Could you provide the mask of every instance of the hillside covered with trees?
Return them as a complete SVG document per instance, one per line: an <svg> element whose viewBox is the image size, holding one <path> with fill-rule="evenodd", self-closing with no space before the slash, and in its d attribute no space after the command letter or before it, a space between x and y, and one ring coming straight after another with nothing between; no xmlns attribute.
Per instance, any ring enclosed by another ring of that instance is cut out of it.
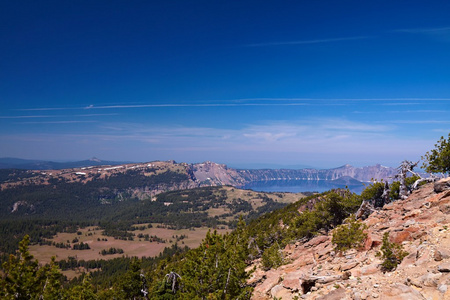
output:
<svg viewBox="0 0 450 300"><path fill-rule="evenodd" d="M253 270L248 268L255 259L260 259L262 267L267 270L278 267L286 262L282 249L289 243L297 241L306 241L320 234L324 234L339 228L344 221L358 232L363 229L348 217L356 218L364 203L376 210L380 206L400 199L404 190L411 191L414 187L414 179L401 180L390 185L390 189L387 194L386 184L374 183L368 186L360 196L345 190L333 190L321 194L305 197L296 202L247 222L242 217L232 232L222 235L214 231L209 232L198 248L189 250L174 247L170 255L161 255L157 260L133 259L126 261L126 271L122 277L105 276L94 283L90 272L71 282L65 281L55 259L48 265L42 266L29 254L28 247L30 241L27 235L21 242L17 254L11 255L3 265L3 275L0 284L0 296L5 299L29 299L42 297L46 299L227 299L249 299L254 287L247 282ZM448 173L448 160L445 156L449 149L449 142L443 138L438 144L437 151L427 156L426 165L437 164L439 172ZM386 238L380 253L386 261L386 268L392 268L388 263L394 259L397 264L406 255ZM342 249L357 247L365 234L353 235L354 240L347 241L337 233L334 243ZM176 203L178 198L175 193L162 196L163 201ZM202 198L201 193L195 197ZM71 262L77 265L81 262Z"/></svg>

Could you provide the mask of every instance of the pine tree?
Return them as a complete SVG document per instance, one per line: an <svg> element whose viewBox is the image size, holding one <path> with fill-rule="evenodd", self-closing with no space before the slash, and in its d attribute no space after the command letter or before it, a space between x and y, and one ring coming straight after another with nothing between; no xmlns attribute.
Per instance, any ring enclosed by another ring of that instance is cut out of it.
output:
<svg viewBox="0 0 450 300"><path fill-rule="evenodd" d="M441 138L435 145L436 148L426 153L422 158L424 160L423 167L427 172L432 173L438 173L440 172L446 174L450 173L450 132L446 140L443 135Z"/></svg>
<svg viewBox="0 0 450 300"><path fill-rule="evenodd" d="M45 285L44 283L43 298L45 300L59 300L64 298L64 295L61 283L62 275L58 267L58 265L55 261L55 257L52 257L49 269L47 273L46 280Z"/></svg>
<svg viewBox="0 0 450 300"><path fill-rule="evenodd" d="M241 222L234 233L222 236L215 231L212 234L209 230L206 237L200 246L188 253L182 269L182 281L184 297L195 299L249 299L251 294L251 288L246 286L246 280L249 275L245 270L246 266L245 262L248 256L248 239L245 235L245 230Z"/></svg>
<svg viewBox="0 0 450 300"><path fill-rule="evenodd" d="M91 274L87 273L84 277L81 285L78 285L71 289L69 293L69 297L67 297L71 300L97 300L98 298L95 291L94 287L91 283Z"/></svg>
<svg viewBox="0 0 450 300"><path fill-rule="evenodd" d="M123 280L119 284L119 294L121 299L147 299L146 294L147 292L144 286L145 278L143 274L141 274L141 262L138 258L133 258L130 265L130 269L128 271L124 276Z"/></svg>
<svg viewBox="0 0 450 300"><path fill-rule="evenodd" d="M42 295L46 280L47 267L39 267L38 261L29 253L28 248L30 240L29 236L27 234L19 244L19 250L17 256L13 255L10 255L9 260L3 264L4 278L1 282L1 293L2 299L37 299Z"/></svg>

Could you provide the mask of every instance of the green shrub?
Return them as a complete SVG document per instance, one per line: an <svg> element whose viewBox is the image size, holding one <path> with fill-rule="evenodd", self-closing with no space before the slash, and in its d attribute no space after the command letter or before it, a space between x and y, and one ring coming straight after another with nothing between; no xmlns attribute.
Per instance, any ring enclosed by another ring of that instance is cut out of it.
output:
<svg viewBox="0 0 450 300"><path fill-rule="evenodd" d="M395 200L400 199L400 183L399 181L395 181L391 183L390 188L390 193L389 195L391 200ZM420 179L420 177L415 175L414 176L408 177L405 179L405 183L408 189L411 190L413 185L414 184L416 180ZM422 182L424 183L419 184L419 186L424 184L427 182Z"/></svg>
<svg viewBox="0 0 450 300"><path fill-rule="evenodd" d="M393 243L389 241L389 232L385 232L383 236L381 251L377 253L377 256L382 258L383 262L381 265L383 272L390 271L394 271L397 266L409 253L403 250L403 246L401 244Z"/></svg>
<svg viewBox="0 0 450 300"><path fill-rule="evenodd" d="M424 160L423 167L427 172L432 173L450 173L450 132L447 140L442 136L440 140L435 145L436 148L425 154L422 158Z"/></svg>
<svg viewBox="0 0 450 300"><path fill-rule="evenodd" d="M350 249L363 247L362 246L367 237L367 233L363 232L367 229L367 225L357 220L353 217L349 217L351 218L346 219L344 224L338 226L334 229L332 239L332 243L336 245L335 249L338 251L343 252Z"/></svg>
<svg viewBox="0 0 450 300"><path fill-rule="evenodd" d="M274 243L271 247L265 249L262 255L262 265L265 270L268 270L272 268L276 268L284 264L285 260L284 256L280 247L278 243Z"/></svg>
<svg viewBox="0 0 450 300"><path fill-rule="evenodd" d="M362 200L373 200L380 199L383 193L385 184L384 182L374 182L368 186L362 191L361 196Z"/></svg>
<svg viewBox="0 0 450 300"><path fill-rule="evenodd" d="M291 224L292 230L296 238L300 238L305 237L310 238L316 235L322 230L327 231L332 229L341 224L347 217L356 212L361 204L361 199L358 195L345 191L340 193L332 191L322 195L311 211L307 210L303 212L298 216L294 218Z"/></svg>

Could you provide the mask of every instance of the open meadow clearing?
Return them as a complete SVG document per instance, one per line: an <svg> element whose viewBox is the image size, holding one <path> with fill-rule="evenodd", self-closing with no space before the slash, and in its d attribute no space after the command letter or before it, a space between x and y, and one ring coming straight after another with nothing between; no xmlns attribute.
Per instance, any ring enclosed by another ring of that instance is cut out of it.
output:
<svg viewBox="0 0 450 300"><path fill-rule="evenodd" d="M151 228L139 229L132 231L135 235L134 240L123 240L108 236L101 235L103 231L94 226L79 229L77 233L58 233L53 239L48 240L57 243L70 244L72 248L74 244L84 243L88 245L90 249L80 250L76 250L69 248L59 248L55 246L45 245L30 245L30 253L42 263L49 263L52 256L55 256L57 261L74 257L78 260L110 259L123 256L151 257L156 256L163 251L165 247L169 247L177 241L177 235L179 239L178 245L193 248L199 245L209 229L208 227L195 228L194 230L188 229L175 230L166 228L162 228L160 224L154 223ZM124 253L102 255L100 251L111 249L109 248L122 249ZM150 240L155 236L162 242L156 241L147 241L143 238L137 237L149 234ZM218 233L226 233L229 229L218 229ZM147 224L139 224L137 228L147 227Z"/></svg>

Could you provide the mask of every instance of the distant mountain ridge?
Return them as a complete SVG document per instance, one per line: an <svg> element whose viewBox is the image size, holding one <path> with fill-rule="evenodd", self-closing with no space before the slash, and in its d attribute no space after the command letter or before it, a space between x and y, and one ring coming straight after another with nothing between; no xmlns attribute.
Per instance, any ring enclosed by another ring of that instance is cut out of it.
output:
<svg viewBox="0 0 450 300"><path fill-rule="evenodd" d="M191 165L195 178L200 181L208 181L217 185L225 185L242 186L249 182L262 181L285 180L308 180L315 181L320 180L335 181L339 180L354 184L357 181L364 182L368 182L372 180L387 180L397 174L396 168L386 167L379 164L373 166L359 167L354 167L348 164L337 168L329 169L300 169L296 170L290 169L233 169L229 168L225 165L211 162L203 162L205 163Z"/></svg>
<svg viewBox="0 0 450 300"><path fill-rule="evenodd" d="M86 160L70 162L59 162L40 160L34 160L15 158L0 158L0 169L15 169L38 170L55 170L86 167L92 166L109 165L117 165L127 163L131 162L105 161L94 157L90 159Z"/></svg>
<svg viewBox="0 0 450 300"><path fill-rule="evenodd" d="M397 174L396 169L378 164L373 166L359 167L354 167L348 164L337 168L327 169L315 169L311 168L299 169L238 169L230 168L224 164L220 164L208 161L201 163L187 164L170 161L170 164L178 165L183 168L195 185L200 186L211 186L228 185L241 187L251 182L256 182L280 180L303 180L316 181L320 180L340 182L344 182L349 185L359 182L369 182L372 180L387 180ZM125 162L105 161L94 157L92 159L74 162L58 162L34 160L28 160L13 158L0 158L0 169L54 170L70 169L103 166L111 166L126 165L131 168L140 164ZM125 172L126 168L122 170Z"/></svg>

